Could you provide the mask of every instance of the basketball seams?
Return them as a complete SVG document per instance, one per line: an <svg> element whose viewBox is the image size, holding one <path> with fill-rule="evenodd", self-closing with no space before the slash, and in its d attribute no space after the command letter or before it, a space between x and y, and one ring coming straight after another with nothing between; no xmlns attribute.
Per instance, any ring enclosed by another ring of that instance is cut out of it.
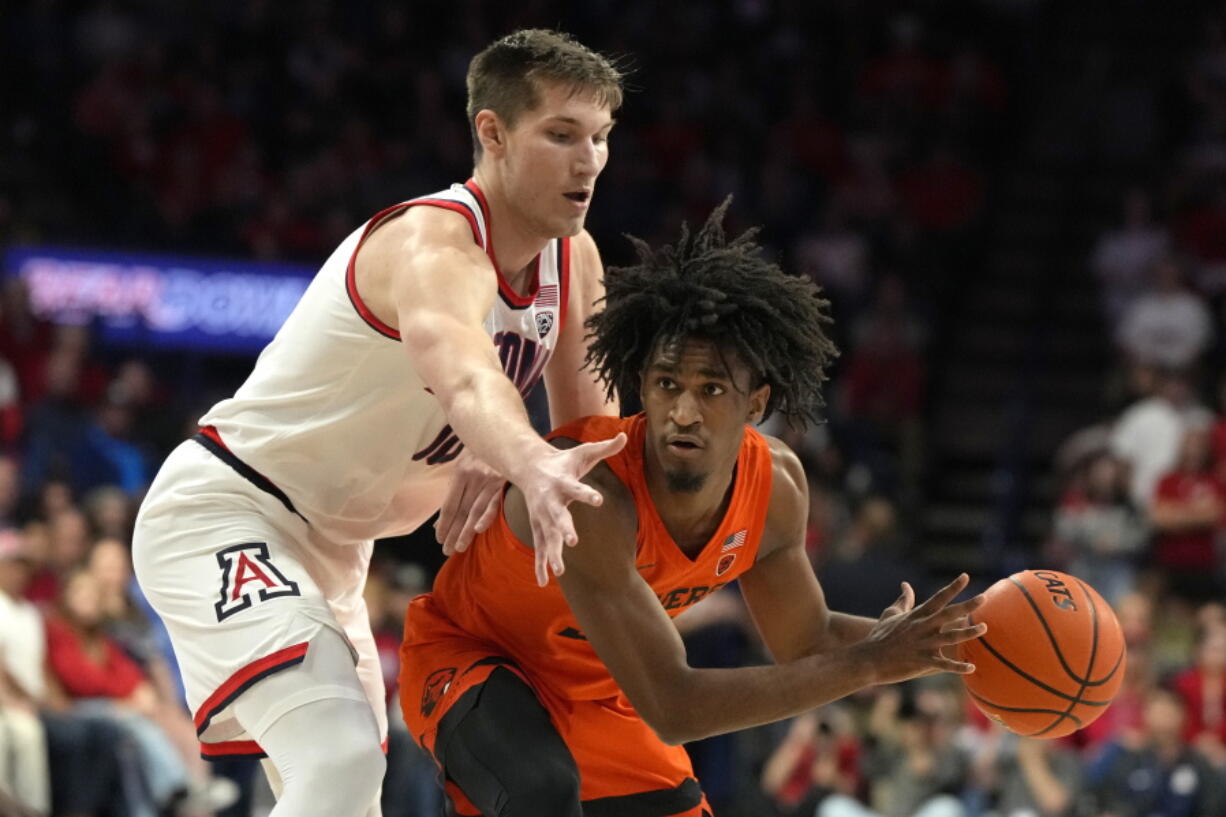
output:
<svg viewBox="0 0 1226 817"><path fill-rule="evenodd" d="M1046 619L1026 587L1013 576L1009 576L1009 581L1020 590L1041 624L1061 666L1070 679L1079 684L1085 683L1086 679L1080 677L1070 668L1056 639Z"/></svg>
<svg viewBox="0 0 1226 817"><path fill-rule="evenodd" d="M1065 716L1066 714L1060 710L1044 708L1036 708L1016 707L1001 705L993 702L976 693L968 688L968 693L974 698L985 705L1002 711L1031 714L1052 714ZM1080 729L1082 723L1080 719L1074 715L1068 714L1066 715L1077 724Z"/></svg>
<svg viewBox="0 0 1226 817"><path fill-rule="evenodd" d="M1033 736L1040 736L1050 731L1059 725L1067 718L1072 718L1080 727L1080 721L1071 713L1081 701L1092 675L1092 671L1096 658L1099 636L1099 620L1096 603L1084 584L1074 576L1074 579L1082 590L1084 599L1089 603L1092 626L1090 652L1086 671L1075 699L1071 701L1065 711L1058 716L1045 728L1033 734Z"/></svg>
<svg viewBox="0 0 1226 817"><path fill-rule="evenodd" d="M1084 692L1084 687L1089 685L1082 685L1082 690L1077 694L1062 692L1030 674L1004 656L988 641L986 636L982 636L978 640L981 646L1005 666L1018 675L1040 688L1064 700L1094 706L1108 706L1111 701L1088 701L1082 700L1077 696ZM968 616L969 622L974 625L973 618Z"/></svg>

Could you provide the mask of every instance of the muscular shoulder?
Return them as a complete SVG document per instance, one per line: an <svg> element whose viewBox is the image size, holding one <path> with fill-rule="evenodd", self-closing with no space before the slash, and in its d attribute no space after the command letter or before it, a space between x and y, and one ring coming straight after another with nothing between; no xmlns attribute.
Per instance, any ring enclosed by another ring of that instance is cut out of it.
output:
<svg viewBox="0 0 1226 817"><path fill-rule="evenodd" d="M365 261L377 261L383 258L401 258L406 250L419 252L452 248L463 252L480 251L474 239L473 232L468 220L462 214L445 208L429 206L408 207L402 214L391 217L375 227L360 249L359 258Z"/></svg>
<svg viewBox="0 0 1226 817"><path fill-rule="evenodd" d="M803 467L797 454L778 438L763 435L769 446L772 463L772 487L763 540L758 559L762 558L777 549L803 542L808 513L808 486Z"/></svg>

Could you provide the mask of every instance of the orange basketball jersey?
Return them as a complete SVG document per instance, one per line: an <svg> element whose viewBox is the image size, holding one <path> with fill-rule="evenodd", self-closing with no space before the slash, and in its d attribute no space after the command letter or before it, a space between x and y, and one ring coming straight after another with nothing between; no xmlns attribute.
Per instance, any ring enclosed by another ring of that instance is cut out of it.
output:
<svg viewBox="0 0 1226 817"><path fill-rule="evenodd" d="M535 584L532 550L516 538L502 516L463 553L451 557L437 576L431 598L420 597L412 606L405 626L410 630L428 623L417 618L432 608L470 636L488 642L494 651L514 661L532 680L564 698L585 701L619 696L619 688L584 636L556 580L542 589ZM604 440L625 430L629 441L620 453L604 461L632 494L638 514L637 567L671 617L738 577L753 564L760 543L771 492L772 460L766 439L747 426L738 456L731 499L723 520L701 551L691 558L684 554L668 533L655 508L644 477L643 458L646 419L642 414L629 418L590 416L555 430L551 435L585 442ZM577 547L594 547L599 543L580 541Z"/></svg>

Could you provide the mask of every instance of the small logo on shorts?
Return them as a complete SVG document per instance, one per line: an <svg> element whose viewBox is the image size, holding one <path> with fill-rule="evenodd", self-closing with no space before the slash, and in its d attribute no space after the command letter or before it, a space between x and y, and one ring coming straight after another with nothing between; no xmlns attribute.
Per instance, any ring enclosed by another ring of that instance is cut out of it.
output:
<svg viewBox="0 0 1226 817"><path fill-rule="evenodd" d="M727 572L732 566L736 559L737 554L733 553L729 553L722 556L719 560L715 569L715 575L720 576Z"/></svg>
<svg viewBox="0 0 1226 817"><path fill-rule="evenodd" d="M447 692L456 674L455 668L445 668L433 672L427 679L425 683L422 697L421 708L422 715L426 717L430 716L441 699Z"/></svg>
<svg viewBox="0 0 1226 817"><path fill-rule="evenodd" d="M271 563L267 543L254 542L231 546L219 551L216 557L222 573L219 601L214 605L218 622L249 608L257 601L261 602L284 596L301 596L298 584L289 580Z"/></svg>

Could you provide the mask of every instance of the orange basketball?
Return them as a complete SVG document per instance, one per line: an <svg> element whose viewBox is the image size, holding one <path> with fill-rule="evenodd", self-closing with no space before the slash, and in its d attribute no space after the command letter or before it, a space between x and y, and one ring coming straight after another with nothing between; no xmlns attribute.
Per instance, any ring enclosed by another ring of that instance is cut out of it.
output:
<svg viewBox="0 0 1226 817"><path fill-rule="evenodd" d="M1012 731L1025 736L1049 738L1064 736L1091 723L1106 710L1119 688L1125 673L1125 642L1115 613L1096 591L1074 576L1050 570L1027 570L998 581L985 592L986 601L971 617L972 623L985 622L989 629L983 637L958 645L958 658L975 664L976 672L962 677L970 696L988 717Z"/></svg>

